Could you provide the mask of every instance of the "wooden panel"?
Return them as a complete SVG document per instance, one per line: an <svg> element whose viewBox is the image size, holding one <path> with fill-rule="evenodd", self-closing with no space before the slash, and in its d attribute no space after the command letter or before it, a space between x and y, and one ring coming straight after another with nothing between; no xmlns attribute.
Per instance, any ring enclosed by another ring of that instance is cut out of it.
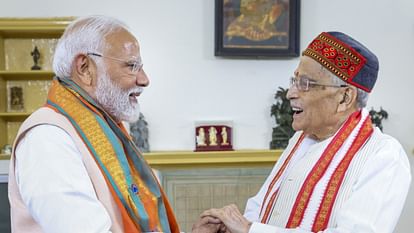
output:
<svg viewBox="0 0 414 233"><path fill-rule="evenodd" d="M47 39L43 38L9 38L4 40L5 66L4 70L19 70L30 71L34 65L34 61L31 53L36 46L40 54L40 57L37 64L41 67L41 70L52 70L52 64L53 56L58 40L57 38L51 38Z"/></svg>
<svg viewBox="0 0 414 233"><path fill-rule="evenodd" d="M34 111L46 103L47 95L51 82L52 81L46 80L30 80L28 81L7 81L7 91L9 92L12 87L17 87L22 88L23 92L23 103L24 107L21 112L32 112ZM8 108L7 112L14 112ZM10 102L9 97L7 102Z"/></svg>
<svg viewBox="0 0 414 233"><path fill-rule="evenodd" d="M5 64L4 46L4 41L3 37L0 36L0 70L4 70Z"/></svg>
<svg viewBox="0 0 414 233"><path fill-rule="evenodd" d="M6 86L6 82L2 77L0 74L0 112L4 112L6 111L7 95Z"/></svg>
<svg viewBox="0 0 414 233"><path fill-rule="evenodd" d="M232 204L236 204L241 212L244 211L246 202L248 198L256 194L264 182L271 170L271 166L264 168L226 168L194 169L177 170L170 172L161 172L163 187L169 199L174 212L180 226L180 230L186 232L191 232L192 225L197 221L201 213L206 210L212 208L220 208L226 205Z"/></svg>
<svg viewBox="0 0 414 233"><path fill-rule="evenodd" d="M7 121L6 125L7 135L6 143L10 145L13 145L15 138L17 134L18 130L20 127L22 123L22 121Z"/></svg>
<svg viewBox="0 0 414 233"><path fill-rule="evenodd" d="M180 151L160 152L156 152L144 153L144 156L147 161L153 168L160 169L171 169L187 167L216 167L221 166L232 167L249 166L247 167L256 166L268 166L273 164L280 156L283 150L241 150L239 151L225 151L203 152Z"/></svg>
<svg viewBox="0 0 414 233"><path fill-rule="evenodd" d="M4 147L3 146L7 144L7 138L6 121L4 119L0 118L0 149ZM1 154L1 150L0 152Z"/></svg>

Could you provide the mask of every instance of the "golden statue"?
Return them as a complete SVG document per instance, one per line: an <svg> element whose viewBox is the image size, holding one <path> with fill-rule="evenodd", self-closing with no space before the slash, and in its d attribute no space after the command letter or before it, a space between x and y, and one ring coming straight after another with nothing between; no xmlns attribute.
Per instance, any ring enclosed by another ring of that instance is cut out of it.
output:
<svg viewBox="0 0 414 233"><path fill-rule="evenodd" d="M226 127L222 127L221 134L222 138L222 142L221 145L229 145L228 140L227 142L228 138L227 131Z"/></svg>
<svg viewBox="0 0 414 233"><path fill-rule="evenodd" d="M217 131L215 127L210 127L209 130L209 145L212 146L217 146Z"/></svg>
<svg viewBox="0 0 414 233"><path fill-rule="evenodd" d="M205 133L204 128L200 128L198 134L197 138L196 136L197 142L197 146L206 146L205 139Z"/></svg>

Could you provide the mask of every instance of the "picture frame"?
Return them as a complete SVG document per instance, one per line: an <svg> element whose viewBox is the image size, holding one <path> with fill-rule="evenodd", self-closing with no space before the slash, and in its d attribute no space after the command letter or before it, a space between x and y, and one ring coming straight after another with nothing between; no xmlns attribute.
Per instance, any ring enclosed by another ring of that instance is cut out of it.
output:
<svg viewBox="0 0 414 233"><path fill-rule="evenodd" d="M23 86L17 85L11 85L13 86L8 86L7 93L8 91L7 108L7 112L24 112L24 90Z"/></svg>
<svg viewBox="0 0 414 233"><path fill-rule="evenodd" d="M271 58L290 57L299 57L300 17L300 0L215 0L215 56L232 57L267 57Z"/></svg>

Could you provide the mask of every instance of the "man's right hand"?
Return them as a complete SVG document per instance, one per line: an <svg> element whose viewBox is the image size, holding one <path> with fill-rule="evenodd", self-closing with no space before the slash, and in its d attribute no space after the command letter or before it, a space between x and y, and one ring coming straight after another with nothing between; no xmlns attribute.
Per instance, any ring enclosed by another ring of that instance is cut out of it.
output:
<svg viewBox="0 0 414 233"><path fill-rule="evenodd" d="M219 219L208 216L200 218L196 223L195 222L192 228L192 233L217 233L222 225L221 223L222 223Z"/></svg>
<svg viewBox="0 0 414 233"><path fill-rule="evenodd" d="M219 209L211 209L206 211L202 213L201 217L204 218L210 217L210 218L219 220L220 221L225 225L226 231L226 232L237 233L248 233L250 229L250 227L252 223L250 222L241 214L236 205L232 204Z"/></svg>

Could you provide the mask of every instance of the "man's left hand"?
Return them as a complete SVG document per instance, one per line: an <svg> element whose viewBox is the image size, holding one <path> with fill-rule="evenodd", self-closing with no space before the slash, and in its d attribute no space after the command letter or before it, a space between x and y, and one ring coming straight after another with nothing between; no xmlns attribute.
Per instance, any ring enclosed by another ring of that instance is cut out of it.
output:
<svg viewBox="0 0 414 233"><path fill-rule="evenodd" d="M204 212L201 216L202 218L207 217L212 217L220 219L226 227L227 231L233 233L248 233L251 225L251 222L250 222L241 214L236 205L232 204L224 207L220 209L211 209Z"/></svg>
<svg viewBox="0 0 414 233"><path fill-rule="evenodd" d="M217 233L222 225L221 223L222 223L219 219L208 216L204 217L201 217L196 223L195 222L192 228L192 233Z"/></svg>

